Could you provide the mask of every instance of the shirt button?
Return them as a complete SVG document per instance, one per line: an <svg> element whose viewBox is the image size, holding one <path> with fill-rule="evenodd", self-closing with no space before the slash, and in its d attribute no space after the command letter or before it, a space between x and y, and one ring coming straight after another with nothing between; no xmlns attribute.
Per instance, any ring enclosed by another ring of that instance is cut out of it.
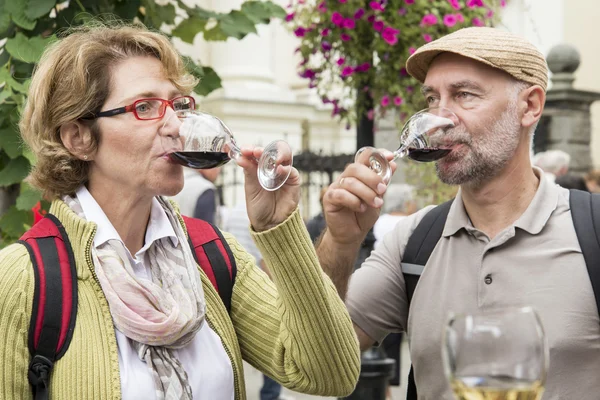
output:
<svg viewBox="0 0 600 400"><path fill-rule="evenodd" d="M492 276L493 275L489 274L485 276L484 281L487 285L490 285L491 284L493 280L492 281Z"/></svg>

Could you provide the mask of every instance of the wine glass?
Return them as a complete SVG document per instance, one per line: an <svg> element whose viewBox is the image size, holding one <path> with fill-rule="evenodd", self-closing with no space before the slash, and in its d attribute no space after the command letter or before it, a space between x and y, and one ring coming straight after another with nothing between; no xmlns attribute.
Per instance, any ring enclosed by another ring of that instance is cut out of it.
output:
<svg viewBox="0 0 600 400"><path fill-rule="evenodd" d="M220 166L232 160L236 161L241 155L241 150L237 145L231 131L220 119L215 116L195 110L177 110L166 120L163 126L173 123L172 118L178 119L180 123L178 136L168 135L162 135L163 148L171 160L185 166L196 169L207 169ZM293 155L290 147L285 141L279 140L267 144L259 160L255 160L258 164L257 173L259 182L266 191L274 191L280 188L287 180L292 170Z"/></svg>
<svg viewBox="0 0 600 400"><path fill-rule="evenodd" d="M446 375L457 400L539 400L542 395L547 373L549 358L547 343L539 316L532 307L523 307L498 310L474 315L451 315L445 327L442 349Z"/></svg>
<svg viewBox="0 0 600 400"><path fill-rule="evenodd" d="M415 161L424 162L436 161L452 151L443 141L443 137L448 129L454 127L458 117L450 110L442 107L432 107L415 113L405 124L399 134L400 145L394 153L394 160L407 156ZM355 154L355 161L367 165L387 182L391 179L392 173L389 163L383 154L373 147L363 147Z"/></svg>

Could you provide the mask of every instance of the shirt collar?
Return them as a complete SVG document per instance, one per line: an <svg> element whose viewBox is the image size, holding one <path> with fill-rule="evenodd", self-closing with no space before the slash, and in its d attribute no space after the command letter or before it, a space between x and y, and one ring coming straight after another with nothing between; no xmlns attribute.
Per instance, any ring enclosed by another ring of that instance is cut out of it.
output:
<svg viewBox="0 0 600 400"><path fill-rule="evenodd" d="M122 241L118 233L102 209L86 187L83 185L75 192L87 220L96 223L97 229L94 239L94 245L96 248L109 240L114 239ZM154 241L168 237L171 239L174 246L178 246L178 239L170 222L164 210L156 198L152 198L152 202L150 218L147 226L144 245L136 254L136 256L144 253Z"/></svg>
<svg viewBox="0 0 600 400"><path fill-rule="evenodd" d="M538 177L540 183L535 195L524 213L517 219L513 225L532 234L536 234L541 231L556 208L558 203L559 188L545 177L544 172L537 167L533 167L534 174ZM449 211L447 221L443 231L443 236L446 237L454 235L462 228L472 228L472 224L464 206L462 199L461 190L459 189L458 193Z"/></svg>

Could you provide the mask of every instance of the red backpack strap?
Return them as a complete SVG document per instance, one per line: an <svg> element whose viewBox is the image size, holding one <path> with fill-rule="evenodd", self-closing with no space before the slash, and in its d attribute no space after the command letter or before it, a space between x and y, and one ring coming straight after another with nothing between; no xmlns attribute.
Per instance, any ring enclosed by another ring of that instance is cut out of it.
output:
<svg viewBox="0 0 600 400"><path fill-rule="evenodd" d="M194 251L194 257L217 291L228 312L230 313L232 292L237 270L234 256L228 244L217 227L206 221L198 219L182 216L186 225L190 246Z"/></svg>
<svg viewBox="0 0 600 400"><path fill-rule="evenodd" d="M73 252L65 230L61 223L55 216L48 214L45 218L38 222L20 238L19 243L23 244L28 250L34 270L35 280L35 287L28 338L28 345L31 356L28 377L29 381L33 388L35 400L47 399L48 395L50 374L54 363L64 355L71 341L76 320L77 302L77 279Z"/></svg>

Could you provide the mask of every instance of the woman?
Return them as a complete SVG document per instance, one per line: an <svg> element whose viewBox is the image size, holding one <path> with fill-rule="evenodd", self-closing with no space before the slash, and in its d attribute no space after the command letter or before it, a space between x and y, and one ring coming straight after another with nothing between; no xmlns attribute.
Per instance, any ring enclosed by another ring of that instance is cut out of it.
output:
<svg viewBox="0 0 600 400"><path fill-rule="evenodd" d="M238 270L233 289L231 310L228 314L211 283L194 262L178 210L161 197L175 195L183 186L182 167L171 162L160 145L162 135L177 135L179 120L171 117L175 109L189 103L188 95L197 82L186 72L182 60L166 37L141 27L97 25L76 29L46 50L34 74L20 127L23 138L38 158L29 180L53 201L50 212L62 222L71 241L76 261L79 301L75 329L69 349L53 368L50 393L54 399L245 399L242 358L291 389L321 395L345 395L352 391L359 373L359 352L350 319L331 282L322 272L298 211L299 175L294 169L286 185L274 193L260 189L252 156L260 156L261 149L244 148L245 191L254 238L272 272L275 286L255 265L251 256L229 234L224 236L234 254ZM16 243L0 252L0 306L2 350L0 399L31 398L27 375L27 333L31 312L34 276L26 247ZM175 307L182 312L177 321L155 328ZM161 106L150 116L147 98L159 98ZM171 285L158 285L157 275L178 277Z"/></svg>

